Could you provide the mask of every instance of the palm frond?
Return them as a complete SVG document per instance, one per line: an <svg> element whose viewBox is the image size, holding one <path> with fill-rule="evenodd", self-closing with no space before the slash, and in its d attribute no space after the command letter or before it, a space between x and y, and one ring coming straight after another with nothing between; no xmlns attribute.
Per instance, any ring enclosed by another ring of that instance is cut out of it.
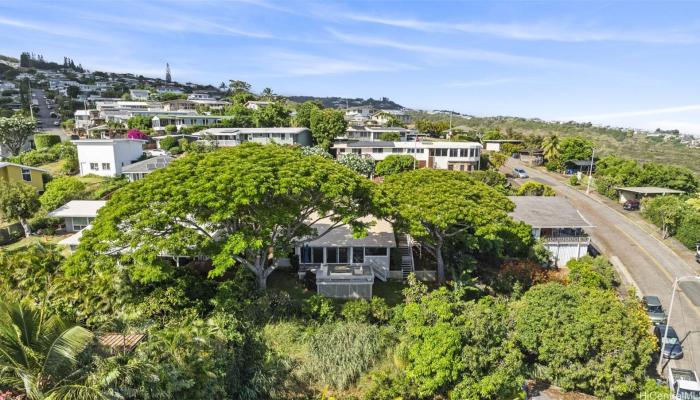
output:
<svg viewBox="0 0 700 400"><path fill-rule="evenodd" d="M60 334L53 342L46 352L46 357L42 369L42 373L53 377L56 382L64 379L75 369L78 355L86 349L92 341L94 337L92 333L86 329L79 326L73 326Z"/></svg>

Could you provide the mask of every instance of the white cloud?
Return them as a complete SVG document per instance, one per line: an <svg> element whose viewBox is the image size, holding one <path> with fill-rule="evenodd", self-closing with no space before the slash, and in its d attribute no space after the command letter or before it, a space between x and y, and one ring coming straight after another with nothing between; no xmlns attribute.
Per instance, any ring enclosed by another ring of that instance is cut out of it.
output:
<svg viewBox="0 0 700 400"><path fill-rule="evenodd" d="M327 30L332 36L341 41L350 44L373 47L384 47L391 48L433 56L437 56L443 59L457 59L481 61L503 64L540 66L561 66L566 65L573 66L575 64L549 59L536 57L516 55L505 53L478 49L458 48L449 48L400 42L395 40L371 36L365 36L343 33L329 28Z"/></svg>
<svg viewBox="0 0 700 400"><path fill-rule="evenodd" d="M513 23L480 23L468 22L456 23L425 21L414 19L397 19L358 14L347 14L347 18L354 21L365 22L426 32L443 33L456 32L481 34L516 40L568 42L600 42L607 41L634 42L652 44L690 44L700 42L700 36L696 33L675 30L663 31L643 31L631 32L594 29L582 29L578 26L568 25L553 21L527 24Z"/></svg>
<svg viewBox="0 0 700 400"><path fill-rule="evenodd" d="M0 25L8 26L14 28L33 31L53 36L59 36L66 37L88 41L108 43L114 43L119 40L110 36L100 34L96 32L83 30L78 28L67 28L59 26L55 24L37 24L20 20L3 17L0 16Z"/></svg>
<svg viewBox="0 0 700 400"><path fill-rule="evenodd" d="M263 56L272 62L264 64L271 69L271 73L277 76L312 76L327 75L348 74L362 72L385 72L403 70L416 70L414 66L378 60L370 60L365 58L352 60L348 59L326 57L292 52L283 51L269 53Z"/></svg>

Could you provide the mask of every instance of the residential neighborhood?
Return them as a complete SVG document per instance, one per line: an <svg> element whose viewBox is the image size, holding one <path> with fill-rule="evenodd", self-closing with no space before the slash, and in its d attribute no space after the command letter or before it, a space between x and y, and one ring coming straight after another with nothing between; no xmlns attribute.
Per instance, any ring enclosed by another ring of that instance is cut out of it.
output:
<svg viewBox="0 0 700 400"><path fill-rule="evenodd" d="M162 3L50 5L30 2L1 5L0 29L7 43L0 56L0 400L311 399L419 400L700 399L700 149L694 119L673 118L698 109L669 102L661 85L680 101L689 95L674 74L693 77L682 65L663 77L639 64L640 58L675 59L694 54L693 5L645 3L632 20L620 4L507 3L335 2L311 6L303 2ZM57 20L71 15L70 28Z"/></svg>

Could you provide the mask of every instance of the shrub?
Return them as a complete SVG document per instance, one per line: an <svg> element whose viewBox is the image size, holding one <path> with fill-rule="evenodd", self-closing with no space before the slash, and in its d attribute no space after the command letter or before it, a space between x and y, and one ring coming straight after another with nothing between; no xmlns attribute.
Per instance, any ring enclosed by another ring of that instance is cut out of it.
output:
<svg viewBox="0 0 700 400"><path fill-rule="evenodd" d="M371 317L375 323L386 323L391 319L392 315L392 311L390 307L386 303L384 299L380 297L372 297L370 303Z"/></svg>
<svg viewBox="0 0 700 400"><path fill-rule="evenodd" d="M169 136L160 140L160 147L164 150L169 150L174 147L178 146L178 139L175 137Z"/></svg>
<svg viewBox="0 0 700 400"><path fill-rule="evenodd" d="M169 149L170 153L174 155L181 154L183 151L183 149L178 146L174 146Z"/></svg>
<svg viewBox="0 0 700 400"><path fill-rule="evenodd" d="M516 196L555 196L556 194L553 189L549 186L535 181L527 181L517 189Z"/></svg>
<svg viewBox="0 0 700 400"><path fill-rule="evenodd" d="M40 197L40 201L44 210L49 211L53 210L61 206L71 200L79 199L86 194L85 193L86 185L78 179L73 177L57 177L49 182L46 186L46 190Z"/></svg>
<svg viewBox="0 0 700 400"><path fill-rule="evenodd" d="M569 180L569 184L573 186L577 186L581 183L580 182L577 175L575 174L571 176Z"/></svg>
<svg viewBox="0 0 700 400"><path fill-rule="evenodd" d="M335 308L331 300L319 294L315 294L302 302L302 314L307 318L322 322L327 322L335 319Z"/></svg>
<svg viewBox="0 0 700 400"><path fill-rule="evenodd" d="M595 257L586 256L577 260L575 259L568 261L566 265L569 270L568 278L572 283L591 288L610 289L619 285L618 279L611 263L605 257L601 256Z"/></svg>
<svg viewBox="0 0 700 400"><path fill-rule="evenodd" d="M400 134L397 132L385 132L381 134L380 133L379 140L384 141L400 141Z"/></svg>
<svg viewBox="0 0 700 400"><path fill-rule="evenodd" d="M306 271L303 278L303 282L305 289L311 292L315 292L317 291L316 280L316 274L312 271Z"/></svg>
<svg viewBox="0 0 700 400"><path fill-rule="evenodd" d="M369 322L371 311L371 304L366 300L360 299L358 300L353 300L349 301L344 304L342 309L341 314L346 321L351 322L365 323Z"/></svg>
<svg viewBox="0 0 700 400"><path fill-rule="evenodd" d="M521 289L526 290L535 285L545 283L551 280L549 276L550 272L549 268L542 267L539 263L525 260L511 260L503 263L498 272L492 284L493 289L501 293L511 294L515 285L518 284Z"/></svg>
<svg viewBox="0 0 700 400"><path fill-rule="evenodd" d="M338 322L322 325L309 339L310 359L307 365L309 375L318 379L324 384L340 389L345 389L354 383L361 374L370 368L378 361L384 350L384 339L378 327L366 324L347 322Z"/></svg>
<svg viewBox="0 0 700 400"><path fill-rule="evenodd" d="M375 172L376 175L383 176L389 175L411 170L414 168L415 160L411 155L395 155L393 154L388 156L383 160L379 161L376 165Z"/></svg>
<svg viewBox="0 0 700 400"><path fill-rule="evenodd" d="M52 146L61 142L60 136L51 134L35 134L34 137L34 142L37 150L41 150L46 149Z"/></svg>
<svg viewBox="0 0 700 400"><path fill-rule="evenodd" d="M700 241L700 212L694 210L688 210L682 219L676 233L676 238L686 246L691 249L695 249L695 243Z"/></svg>

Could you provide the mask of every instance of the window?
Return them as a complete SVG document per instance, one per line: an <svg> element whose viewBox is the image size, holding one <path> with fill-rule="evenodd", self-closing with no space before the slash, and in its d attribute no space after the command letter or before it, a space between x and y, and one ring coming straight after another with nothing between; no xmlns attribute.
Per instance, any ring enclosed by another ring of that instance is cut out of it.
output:
<svg viewBox="0 0 700 400"><path fill-rule="evenodd" d="M364 262L364 248L362 247L353 247L352 250L352 262L356 264L363 264Z"/></svg>
<svg viewBox="0 0 700 400"><path fill-rule="evenodd" d="M97 163L90 163L90 170L97 171L99 170L99 164Z"/></svg>
<svg viewBox="0 0 700 400"><path fill-rule="evenodd" d="M392 151L392 153L403 153L403 149L399 148L393 148Z"/></svg>
<svg viewBox="0 0 700 400"><path fill-rule="evenodd" d="M468 157L469 155L470 149L460 149L460 157Z"/></svg>
<svg viewBox="0 0 700 400"><path fill-rule="evenodd" d="M355 154L362 154L362 150L360 149L352 149L352 153Z"/></svg>
<svg viewBox="0 0 700 400"><path fill-rule="evenodd" d="M87 227L90 223L91 222L89 218L85 217L73 217L72 219L73 225L73 229L77 231L81 230Z"/></svg>
<svg viewBox="0 0 700 400"><path fill-rule="evenodd" d="M31 182L32 178L31 177L31 170L28 168L21 168L22 179L25 181L30 182Z"/></svg>
<svg viewBox="0 0 700 400"><path fill-rule="evenodd" d="M312 247L312 258L311 262L313 263L317 263L319 264L324 262L323 257L323 248L321 247Z"/></svg>
<svg viewBox="0 0 700 400"><path fill-rule="evenodd" d="M326 263L333 264L337 263L338 264L343 264L348 263L349 248L345 247L326 247Z"/></svg>
<svg viewBox="0 0 700 400"><path fill-rule="evenodd" d="M454 165L453 164L449 164L448 166L448 170L452 170L454 169Z"/></svg>
<svg viewBox="0 0 700 400"><path fill-rule="evenodd" d="M307 246L303 246L302 248L301 246L300 263L304 264L311 263L312 257L311 248Z"/></svg>
<svg viewBox="0 0 700 400"><path fill-rule="evenodd" d="M449 149L441 148L437 148L435 149L430 149L430 156L437 157L442 157L447 156L447 150Z"/></svg>
<svg viewBox="0 0 700 400"><path fill-rule="evenodd" d="M449 149L449 156L452 157L457 157L458 155L458 149Z"/></svg>
<svg viewBox="0 0 700 400"><path fill-rule="evenodd" d="M387 250L389 249L382 247L366 247L365 250L365 255L368 256L386 256L387 254Z"/></svg>
<svg viewBox="0 0 700 400"><path fill-rule="evenodd" d="M110 170L111 168L111 167L110 163L102 163L102 170Z"/></svg>
<svg viewBox="0 0 700 400"><path fill-rule="evenodd" d="M460 171L464 171L465 169L465 168L464 164L461 164L460 167Z"/></svg>
<svg viewBox="0 0 700 400"><path fill-rule="evenodd" d="M383 148L372 148L372 152L375 153L383 153Z"/></svg>

